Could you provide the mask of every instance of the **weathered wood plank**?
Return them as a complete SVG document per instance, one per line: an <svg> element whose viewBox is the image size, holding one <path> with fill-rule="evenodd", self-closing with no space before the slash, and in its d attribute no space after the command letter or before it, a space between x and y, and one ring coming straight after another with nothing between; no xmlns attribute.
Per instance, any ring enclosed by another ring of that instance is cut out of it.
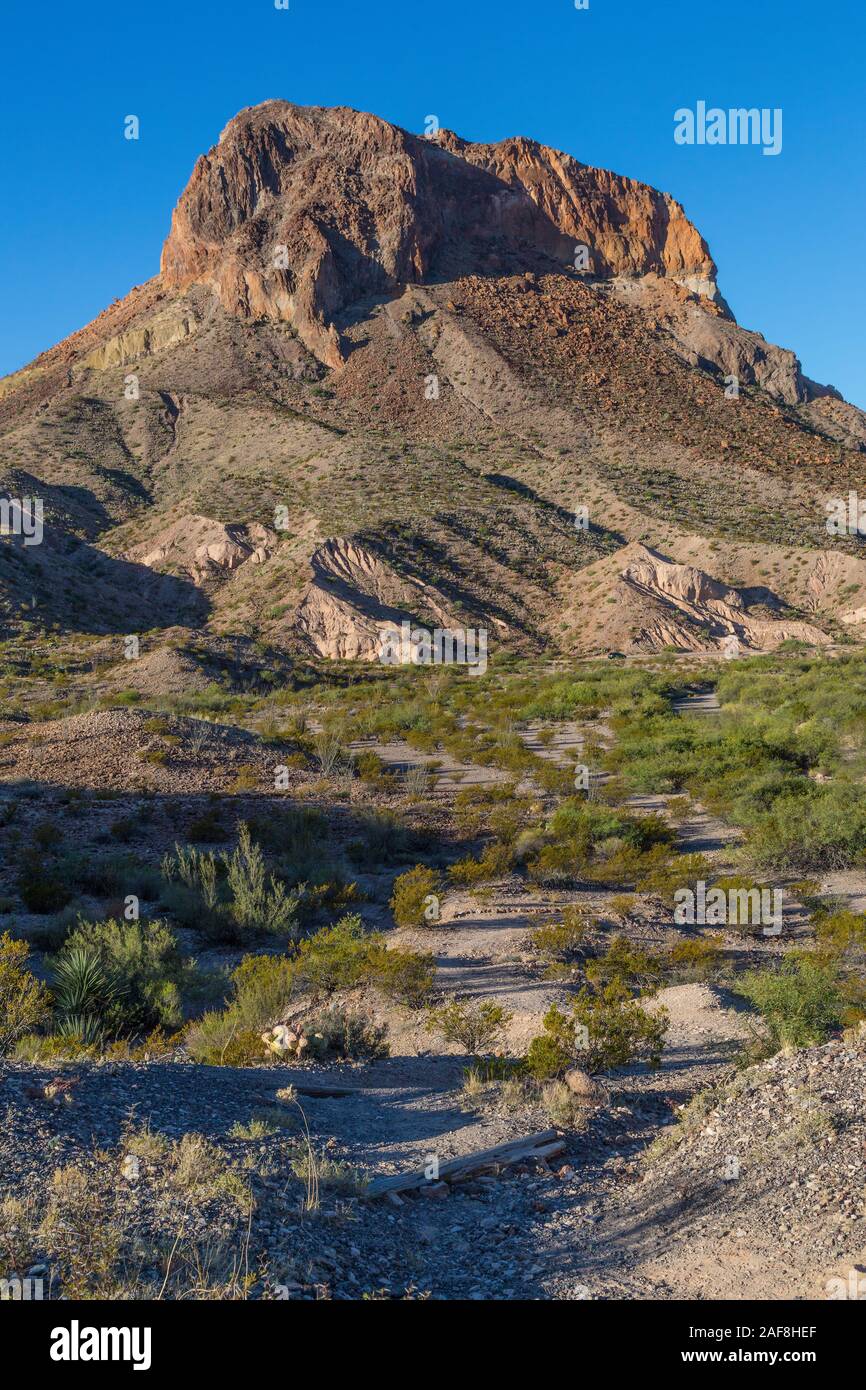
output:
<svg viewBox="0 0 866 1390"><path fill-rule="evenodd" d="M522 1158L536 1155L538 1149L560 1139L556 1129L551 1129L452 1159L438 1165L438 1181L497 1163L507 1165ZM429 1181L422 1171L413 1170L412 1172L373 1179L366 1190L366 1197L377 1197L390 1192L407 1191L425 1186Z"/></svg>

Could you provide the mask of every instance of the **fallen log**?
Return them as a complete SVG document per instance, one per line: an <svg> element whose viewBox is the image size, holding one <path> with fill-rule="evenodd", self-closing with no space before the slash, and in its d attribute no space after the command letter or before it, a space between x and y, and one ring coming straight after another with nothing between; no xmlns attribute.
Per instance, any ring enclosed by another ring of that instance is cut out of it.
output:
<svg viewBox="0 0 866 1390"><path fill-rule="evenodd" d="M505 1167L524 1159L549 1156L564 1150L565 1144L555 1129L551 1129L439 1163L435 1178L428 1179L422 1170L373 1179L368 1185L365 1195L370 1199L390 1193L417 1190L427 1187L432 1182L455 1180L492 1165Z"/></svg>
<svg viewBox="0 0 866 1390"><path fill-rule="evenodd" d="M533 1151L532 1157L544 1159L548 1159L559 1156L565 1152L567 1146L565 1140L559 1140L540 1147Z"/></svg>

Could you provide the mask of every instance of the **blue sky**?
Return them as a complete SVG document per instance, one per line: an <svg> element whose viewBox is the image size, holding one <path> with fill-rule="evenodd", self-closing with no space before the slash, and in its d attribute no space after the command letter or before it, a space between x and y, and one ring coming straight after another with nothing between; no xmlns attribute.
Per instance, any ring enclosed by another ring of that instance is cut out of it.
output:
<svg viewBox="0 0 866 1390"><path fill-rule="evenodd" d="M866 197L863 55L866 50L866 9L860 0L720 0L715 6L677 0L594 0L584 12L568 0L293 0L279 11L271 0L152 0L141 6L90 0L87 6L7 1L0 72L0 292L0 374L12 371L95 316L108 303L155 273L171 212L197 157L215 142L225 122L242 107L278 96L304 104L343 104L366 109L420 133L429 114L469 139L494 140L521 133L674 193L705 236L720 267L720 285L741 323L800 353L806 372L866 408L866 360L861 348L866 296L862 266ZM754 147L676 146L673 111L701 101L711 106L783 108L783 153L773 159ZM136 142L123 139L124 116L139 115L142 137Z"/></svg>

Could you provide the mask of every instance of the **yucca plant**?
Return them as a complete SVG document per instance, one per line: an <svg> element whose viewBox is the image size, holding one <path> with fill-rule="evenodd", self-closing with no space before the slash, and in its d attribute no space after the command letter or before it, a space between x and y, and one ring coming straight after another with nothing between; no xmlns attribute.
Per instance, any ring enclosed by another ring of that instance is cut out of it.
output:
<svg viewBox="0 0 866 1390"><path fill-rule="evenodd" d="M81 947L70 949L60 954L55 961L52 974L51 987L57 1017L55 1029L59 1036L75 1036L91 1042L100 1040L104 1031L103 1016L118 996L118 987L95 950Z"/></svg>
<svg viewBox="0 0 866 1390"><path fill-rule="evenodd" d="M101 1021L95 1014L68 1014L56 1021L52 1034L57 1038L72 1039L84 1046L101 1045L105 1036L105 1030Z"/></svg>

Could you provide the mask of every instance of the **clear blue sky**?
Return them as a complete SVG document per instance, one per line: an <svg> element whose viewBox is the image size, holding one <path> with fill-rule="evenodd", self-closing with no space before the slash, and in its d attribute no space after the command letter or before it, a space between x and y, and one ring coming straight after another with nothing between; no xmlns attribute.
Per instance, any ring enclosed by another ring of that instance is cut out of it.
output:
<svg viewBox="0 0 866 1390"><path fill-rule="evenodd" d="M674 193L706 237L720 268L720 284L740 322L799 352L806 371L866 408L864 229L866 223L865 8L861 0L748 0L590 0L589 11L576 12L573 0L291 0L285 12L268 0L150 0L142 5L90 0L85 5L6 0L0 73L0 172L4 200L0 218L0 375L13 370L96 315L108 302L155 273L170 214L195 162L239 108L278 96L303 104L347 104L421 132L429 113L470 140L495 140L519 132ZM785 144L775 159L752 147L682 147L673 142L673 111L703 99L710 105L783 108ZM130 113L141 118L140 141L123 139L123 119Z"/></svg>

